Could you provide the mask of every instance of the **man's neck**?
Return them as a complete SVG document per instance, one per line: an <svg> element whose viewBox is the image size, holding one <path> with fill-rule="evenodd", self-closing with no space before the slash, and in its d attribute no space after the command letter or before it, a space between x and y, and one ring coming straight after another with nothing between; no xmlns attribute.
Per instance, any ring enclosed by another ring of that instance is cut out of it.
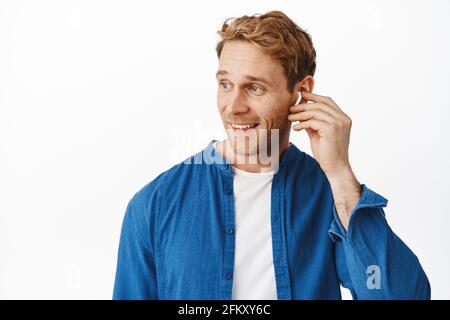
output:
<svg viewBox="0 0 450 320"><path fill-rule="evenodd" d="M234 152L233 148L229 142L229 140L225 140L221 141L216 144L216 150L221 154L223 158L231 162L231 163L235 168L249 172L269 172L274 170L278 167L280 158L289 147L289 137L281 142L278 150L276 150L277 154L270 154L267 158L271 161L266 161L267 159L264 160L264 163L261 162L261 158L258 154L252 155L239 155ZM270 153L273 153L271 149Z"/></svg>

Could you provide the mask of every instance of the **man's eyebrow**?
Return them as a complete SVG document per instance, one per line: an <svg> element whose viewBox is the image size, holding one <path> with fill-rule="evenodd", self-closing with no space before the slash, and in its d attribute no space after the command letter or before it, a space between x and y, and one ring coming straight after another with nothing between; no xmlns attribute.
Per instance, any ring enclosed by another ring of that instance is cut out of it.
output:
<svg viewBox="0 0 450 320"><path fill-rule="evenodd" d="M220 75L225 75L229 73L225 70L218 70L216 73L216 77Z"/></svg>
<svg viewBox="0 0 450 320"><path fill-rule="evenodd" d="M256 77L248 75L245 75L245 78L252 81L257 81L265 83L270 86L273 84L268 80L262 77ZM216 74L216 78L217 77L220 75L226 75L229 73L225 70L218 70Z"/></svg>
<svg viewBox="0 0 450 320"><path fill-rule="evenodd" d="M270 86L272 85L270 81L262 77L256 77L248 75L246 75L245 78L252 81L257 81L265 83Z"/></svg>

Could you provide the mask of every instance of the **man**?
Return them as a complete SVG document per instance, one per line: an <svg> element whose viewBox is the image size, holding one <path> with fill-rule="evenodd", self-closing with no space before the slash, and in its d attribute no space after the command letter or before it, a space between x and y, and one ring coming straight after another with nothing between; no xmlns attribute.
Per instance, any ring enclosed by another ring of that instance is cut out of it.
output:
<svg viewBox="0 0 450 320"><path fill-rule="evenodd" d="M430 299L430 288L428 280L416 256L393 232L386 222L383 209L388 200L358 182L351 168L348 155L351 120L331 98L313 94L316 55L310 36L281 12L275 11L262 15L244 16L223 24L217 49L219 59L217 103L228 137L223 141L212 141L205 149L161 174L137 193L128 205L122 227L113 299L341 299L340 284L349 289L354 299ZM314 158L301 151L289 141L292 122L294 131L307 130Z"/></svg>

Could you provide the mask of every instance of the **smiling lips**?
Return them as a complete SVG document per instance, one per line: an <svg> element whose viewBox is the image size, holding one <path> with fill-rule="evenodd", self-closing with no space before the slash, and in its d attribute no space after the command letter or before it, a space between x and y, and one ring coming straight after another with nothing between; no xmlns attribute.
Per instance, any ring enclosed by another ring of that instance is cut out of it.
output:
<svg viewBox="0 0 450 320"><path fill-rule="evenodd" d="M231 123L232 128L235 129L245 130L253 128L257 126L258 125L257 123L243 124L239 124Z"/></svg>

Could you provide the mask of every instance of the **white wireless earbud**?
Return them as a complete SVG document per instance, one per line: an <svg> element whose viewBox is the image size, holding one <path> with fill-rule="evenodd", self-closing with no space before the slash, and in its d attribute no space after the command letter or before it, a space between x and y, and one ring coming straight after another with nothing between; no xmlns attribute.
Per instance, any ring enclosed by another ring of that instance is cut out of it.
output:
<svg viewBox="0 0 450 320"><path fill-rule="evenodd" d="M298 93L298 98L296 102L295 101L295 105L297 105L301 102L302 96L300 90Z"/></svg>

